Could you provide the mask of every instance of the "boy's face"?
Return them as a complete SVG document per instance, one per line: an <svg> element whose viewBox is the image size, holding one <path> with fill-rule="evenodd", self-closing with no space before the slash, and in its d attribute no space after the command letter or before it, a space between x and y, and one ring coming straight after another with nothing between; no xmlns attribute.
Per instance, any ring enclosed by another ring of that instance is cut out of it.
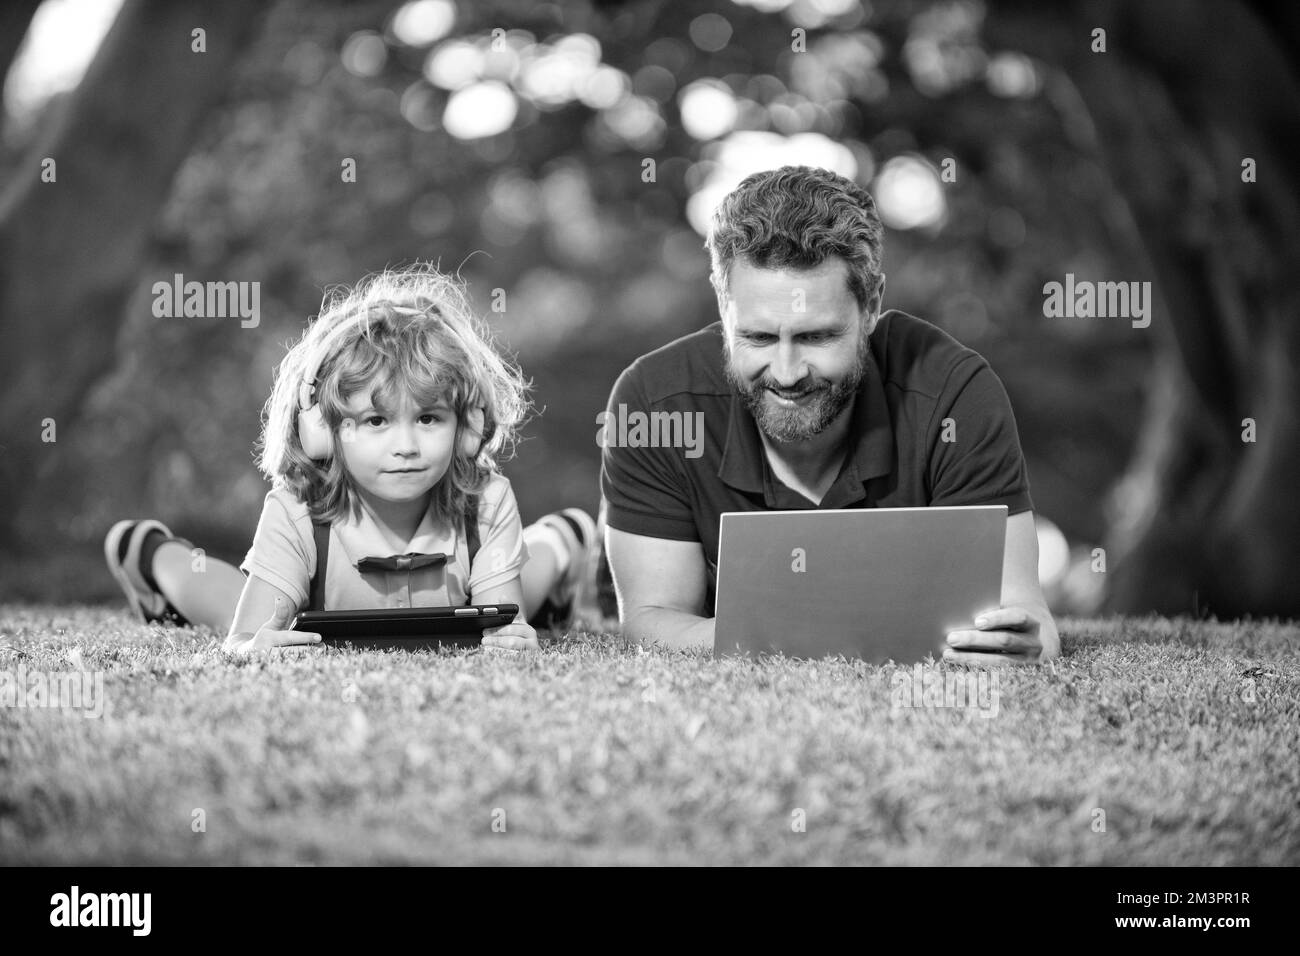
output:
<svg viewBox="0 0 1300 956"><path fill-rule="evenodd" d="M349 396L337 443L348 471L363 495L391 503L411 502L429 493L444 476L451 464L455 448L457 418L450 406L444 403L420 409L405 398L400 409L377 408L365 392Z"/></svg>

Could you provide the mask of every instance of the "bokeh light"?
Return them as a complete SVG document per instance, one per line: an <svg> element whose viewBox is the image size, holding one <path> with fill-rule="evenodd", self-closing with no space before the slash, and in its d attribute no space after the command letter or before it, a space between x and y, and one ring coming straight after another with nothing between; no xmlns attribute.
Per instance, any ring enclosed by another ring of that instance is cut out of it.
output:
<svg viewBox="0 0 1300 956"><path fill-rule="evenodd" d="M464 88L479 79L484 67L485 55L473 43L459 40L443 44L430 52L424 63L424 76L434 85L446 90L452 91Z"/></svg>
<svg viewBox="0 0 1300 956"><path fill-rule="evenodd" d="M376 77L383 69L387 60L387 47L380 35L374 31L366 30L354 33L345 41L341 53L341 60L345 68L354 75L361 77Z"/></svg>
<svg viewBox="0 0 1300 956"><path fill-rule="evenodd" d="M808 55L790 57L791 88L814 102L826 104L851 97L868 102L880 101L889 92L888 80L879 67L884 55L884 44L880 37L868 30L820 36L810 45Z"/></svg>
<svg viewBox="0 0 1300 956"><path fill-rule="evenodd" d="M541 45L526 51L518 86L521 93L541 108L557 108L579 97L580 91L599 68L601 52L599 42L593 37L583 34L572 34L562 38L552 46Z"/></svg>
<svg viewBox="0 0 1300 956"><path fill-rule="evenodd" d="M393 34L400 42L409 46L423 46L433 43L447 35L455 25L456 13L455 5L449 0L414 0L402 5L394 15L392 23Z"/></svg>
<svg viewBox="0 0 1300 956"><path fill-rule="evenodd" d="M652 64L641 67L632 77L632 89L637 95L646 96L661 104L667 102L673 95L677 88L676 79L672 73L662 66Z"/></svg>
<svg viewBox="0 0 1300 956"><path fill-rule="evenodd" d="M530 226L540 218L542 211L541 189L535 180L512 170L500 174L494 178L488 187L491 207L499 218L513 227L522 230Z"/></svg>
<svg viewBox="0 0 1300 956"><path fill-rule="evenodd" d="M1030 58L1018 53L1000 53L991 59L986 70L986 82L989 89L994 95L1010 98L1026 98L1035 95L1039 90L1041 85L1036 68Z"/></svg>
<svg viewBox="0 0 1300 956"><path fill-rule="evenodd" d="M315 41L308 39L295 44L284 54L283 65L285 72L304 86L310 86L319 82L331 64L331 56Z"/></svg>
<svg viewBox="0 0 1300 956"><path fill-rule="evenodd" d="M651 42L645 49L642 60L646 63L661 66L673 73L680 75L687 67L693 56L692 49L675 37L662 37Z"/></svg>
<svg viewBox="0 0 1300 956"><path fill-rule="evenodd" d="M696 140L705 141L715 139L729 132L734 128L738 115L737 102L729 87L718 81L704 78L689 85L680 93L679 108L682 125L686 132Z"/></svg>
<svg viewBox="0 0 1300 956"><path fill-rule="evenodd" d="M787 138L775 133L756 131L737 131L722 140L705 147L707 164L702 171L688 176L688 183L699 182L699 186L687 202L687 219L698 234L706 236L711 216L719 202L747 176L755 172L791 165L804 165L825 168L851 179L857 175L857 164L852 150L820 133L805 133Z"/></svg>
<svg viewBox="0 0 1300 956"><path fill-rule="evenodd" d="M902 155L889 159L882 167L873 191L881 221L888 227L900 230L916 229L941 223L946 213L946 203L937 171L923 159L914 155Z"/></svg>
<svg viewBox="0 0 1300 956"><path fill-rule="evenodd" d="M408 87L402 94L399 105L399 109L404 119L415 128L426 132L435 130L438 126L439 95L423 80L419 80Z"/></svg>
<svg viewBox="0 0 1300 956"><path fill-rule="evenodd" d="M940 96L984 74L987 63L987 55L982 46L979 35L985 12L984 4L966 0L957 0L928 7L910 21L908 37L903 46L902 58L918 91L929 96Z"/></svg>
<svg viewBox="0 0 1300 956"><path fill-rule="evenodd" d="M790 6L793 0L732 0L737 6L748 7L766 13L777 13L782 11Z"/></svg>
<svg viewBox="0 0 1300 956"><path fill-rule="evenodd" d="M502 44L491 44L481 60L481 78L494 79L512 83L518 78L522 68L522 60L519 49L509 42Z"/></svg>
<svg viewBox="0 0 1300 956"><path fill-rule="evenodd" d="M602 120L617 137L632 147L640 149L652 149L661 144L666 130L666 124L654 101L645 97L627 96L615 106L602 114Z"/></svg>
<svg viewBox="0 0 1300 956"><path fill-rule="evenodd" d="M443 125L450 134L461 140L472 140L496 135L508 129L517 115L518 105L515 96L507 86L496 81L483 81L468 86L453 93L449 99L442 118Z"/></svg>
<svg viewBox="0 0 1300 956"><path fill-rule="evenodd" d="M606 65L601 65L584 82L578 92L580 100L590 108L598 110L608 109L616 105L628 91L630 82L626 74L619 70Z"/></svg>
<svg viewBox="0 0 1300 956"><path fill-rule="evenodd" d="M803 97L796 94L787 93L779 97L769 105L768 110L772 125L777 131L788 136L808 131L814 128L824 111Z"/></svg>
<svg viewBox="0 0 1300 956"><path fill-rule="evenodd" d="M854 24L865 17L859 0L793 0L786 8L786 17L799 26L809 29L818 29L826 26L832 21L836 21L836 26L842 27L846 25L844 21L850 17Z"/></svg>
<svg viewBox="0 0 1300 956"><path fill-rule="evenodd" d="M689 37L697 47L706 52L719 52L727 46L732 35L732 27L725 17L715 13L705 13L692 20L688 28Z"/></svg>

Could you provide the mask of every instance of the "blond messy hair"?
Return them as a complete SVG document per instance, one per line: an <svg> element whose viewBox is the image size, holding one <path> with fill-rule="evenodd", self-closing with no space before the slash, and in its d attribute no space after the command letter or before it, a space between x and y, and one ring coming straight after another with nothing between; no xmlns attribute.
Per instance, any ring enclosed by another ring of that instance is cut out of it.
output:
<svg viewBox="0 0 1300 956"><path fill-rule="evenodd" d="M271 394L263 409L258 466L275 487L288 489L308 506L314 520L332 522L349 513L354 519L360 515L361 499L338 451L338 435L350 397L364 391L376 404L395 409L405 394L420 408L444 402L455 412L458 422L453 458L445 477L435 486L431 506L435 520L456 522L464 512L470 496L480 494L499 463L511 454L528 408L527 384L517 366L497 352L490 332L472 308L461 280L442 273L433 263L419 262L411 266L368 275L352 288L340 285L327 291L319 314L277 367ZM323 464L306 456L298 435L299 387L327 339L326 354L317 371L315 395L335 443L335 453ZM460 449L468 411L476 406L484 410L483 445L473 459Z"/></svg>

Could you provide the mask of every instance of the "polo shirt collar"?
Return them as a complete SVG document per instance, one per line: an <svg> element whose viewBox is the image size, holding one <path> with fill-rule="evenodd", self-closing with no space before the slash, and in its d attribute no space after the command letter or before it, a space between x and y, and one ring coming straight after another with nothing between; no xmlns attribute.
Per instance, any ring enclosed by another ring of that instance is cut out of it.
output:
<svg viewBox="0 0 1300 956"><path fill-rule="evenodd" d="M452 553L455 545L455 538L439 534L433 518L432 509L426 509L420 523L406 548L396 551L386 542L367 509L363 506L360 510L359 520L349 519L336 525L339 539L345 550L354 563L362 557L373 556L385 557L391 554L410 553Z"/></svg>
<svg viewBox="0 0 1300 956"><path fill-rule="evenodd" d="M863 378L858 390L853 407L850 434L856 437L855 445L841 472L846 475L852 469L858 480L864 483L873 478L891 473L894 467L894 444L892 426L880 372L873 353L869 351ZM758 494L763 493L766 462L757 424L739 394L733 390L726 438L718 474L725 483L738 490Z"/></svg>

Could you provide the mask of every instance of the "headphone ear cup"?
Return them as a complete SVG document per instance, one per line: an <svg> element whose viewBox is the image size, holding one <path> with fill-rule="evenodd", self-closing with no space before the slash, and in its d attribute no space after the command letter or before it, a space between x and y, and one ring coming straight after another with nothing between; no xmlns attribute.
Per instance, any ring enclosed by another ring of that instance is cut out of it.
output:
<svg viewBox="0 0 1300 956"><path fill-rule="evenodd" d="M472 459L478 455L482 447L485 418L484 408L480 407L473 407L467 410L463 425L461 439L461 453L465 456Z"/></svg>
<svg viewBox="0 0 1300 956"><path fill-rule="evenodd" d="M305 455L314 460L330 459L333 449L333 444L328 426L325 421L319 404L314 404L308 408L299 411L297 421L299 440Z"/></svg>

